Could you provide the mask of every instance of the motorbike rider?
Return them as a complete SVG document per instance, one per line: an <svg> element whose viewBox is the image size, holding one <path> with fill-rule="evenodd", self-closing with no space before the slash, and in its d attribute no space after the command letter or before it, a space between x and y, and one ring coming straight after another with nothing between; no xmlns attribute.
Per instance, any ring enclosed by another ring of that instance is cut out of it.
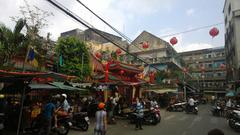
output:
<svg viewBox="0 0 240 135"><path fill-rule="evenodd" d="M193 110L195 105L195 101L191 95L188 101L189 109L192 111Z"/></svg>
<svg viewBox="0 0 240 135"><path fill-rule="evenodd" d="M136 122L136 126L135 129L136 129L140 128L138 129L143 130L142 126L143 116L144 118L144 113L143 108L144 110L142 103L138 100L140 99L136 98L136 106L135 110L137 114Z"/></svg>
<svg viewBox="0 0 240 135"><path fill-rule="evenodd" d="M67 95L65 94L60 95L62 96L62 101L63 105L62 106L64 111L68 113L68 112L70 108L70 106L67 100Z"/></svg>

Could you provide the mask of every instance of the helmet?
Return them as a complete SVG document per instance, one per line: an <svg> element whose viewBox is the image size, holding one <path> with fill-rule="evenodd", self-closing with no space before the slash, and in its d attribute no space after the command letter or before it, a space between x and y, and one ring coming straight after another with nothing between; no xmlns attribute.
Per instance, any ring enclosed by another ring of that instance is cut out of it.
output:
<svg viewBox="0 0 240 135"><path fill-rule="evenodd" d="M62 94L63 97L67 98L67 95L66 94Z"/></svg>
<svg viewBox="0 0 240 135"><path fill-rule="evenodd" d="M100 109L104 109L105 108L105 104L101 102L101 103L98 104L98 108Z"/></svg>

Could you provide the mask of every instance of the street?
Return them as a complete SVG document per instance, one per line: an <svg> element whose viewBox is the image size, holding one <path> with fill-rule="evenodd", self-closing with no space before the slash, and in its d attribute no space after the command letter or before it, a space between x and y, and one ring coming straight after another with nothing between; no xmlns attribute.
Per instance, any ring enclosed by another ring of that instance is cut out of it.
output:
<svg viewBox="0 0 240 135"><path fill-rule="evenodd" d="M212 116L209 110L210 110L211 106L209 105L200 105L199 108L199 113L198 115L190 114L186 114L183 112L166 112L165 110L161 110L162 120L159 124L155 126L151 126L145 125L143 126L144 130L135 130L135 125L130 124L129 125L127 120L117 120L117 124L115 125L108 125L108 129L107 134L110 135L134 135L132 134L139 135L160 135L158 134L167 135L207 135L208 131L214 128L218 128L222 130L223 130L226 135L237 135L238 133L234 131L228 126L227 121L225 118L217 117ZM92 121L91 126L87 132L72 130L71 131L69 135L93 135L94 121L93 123Z"/></svg>

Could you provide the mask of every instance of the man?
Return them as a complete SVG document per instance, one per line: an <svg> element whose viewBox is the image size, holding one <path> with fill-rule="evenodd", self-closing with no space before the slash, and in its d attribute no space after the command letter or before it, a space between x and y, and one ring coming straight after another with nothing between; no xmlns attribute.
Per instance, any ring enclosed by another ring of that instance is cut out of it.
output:
<svg viewBox="0 0 240 135"><path fill-rule="evenodd" d="M95 115L96 119L96 125L94 131L94 135L104 135L106 134L107 126L107 114L105 110L104 111L105 107L105 104L101 102L101 103L98 104L98 109L99 109L96 113Z"/></svg>
<svg viewBox="0 0 240 135"><path fill-rule="evenodd" d="M52 124L52 119L55 118L55 123L56 121L55 113L57 112L56 108L54 104L56 103L56 100L54 98L50 98L49 101L44 108L42 116L42 126L40 131L40 135L49 135L51 130ZM56 126L56 123L55 124Z"/></svg>
<svg viewBox="0 0 240 135"><path fill-rule="evenodd" d="M222 131L219 129L213 129L209 131L208 134L209 135L224 135L223 131Z"/></svg>
<svg viewBox="0 0 240 135"><path fill-rule="evenodd" d="M193 109L195 104L195 99L194 101L193 97L190 97L189 101L188 102L190 108L188 108L192 110Z"/></svg>
<svg viewBox="0 0 240 135"><path fill-rule="evenodd" d="M144 109L142 104L137 97L136 102L136 110L137 116L136 121L136 125L135 129L136 129L140 128L138 129L143 130L142 125L142 121L144 116L144 112L143 109Z"/></svg>

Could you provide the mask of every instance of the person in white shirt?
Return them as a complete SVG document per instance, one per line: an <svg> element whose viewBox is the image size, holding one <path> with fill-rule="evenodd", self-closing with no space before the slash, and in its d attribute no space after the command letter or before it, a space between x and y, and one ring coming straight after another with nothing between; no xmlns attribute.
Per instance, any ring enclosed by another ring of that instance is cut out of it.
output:
<svg viewBox="0 0 240 135"><path fill-rule="evenodd" d="M193 110L195 103L195 101L191 96L189 100L188 101L190 111L191 110Z"/></svg>

